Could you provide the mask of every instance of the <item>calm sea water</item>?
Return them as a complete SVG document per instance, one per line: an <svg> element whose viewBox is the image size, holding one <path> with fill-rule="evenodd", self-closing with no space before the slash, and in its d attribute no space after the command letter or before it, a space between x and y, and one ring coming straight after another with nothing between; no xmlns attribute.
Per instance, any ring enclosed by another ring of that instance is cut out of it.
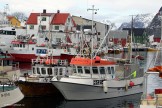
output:
<svg viewBox="0 0 162 108"><path fill-rule="evenodd" d="M58 97L41 97L29 98L25 98L21 101L14 105L13 108L139 108L140 101L141 97L142 94L134 94L136 95L132 95L123 97L109 99L90 101L65 101L63 97L62 96ZM154 58L156 54L155 52L134 52L134 54L137 54L145 57L145 59L140 61L140 65L145 68L145 72L151 65L153 65ZM147 91L149 93L153 92L154 88L161 87L162 89L162 79L159 78L158 75L154 74L155 75L150 75L148 76L147 85L148 86ZM31 64L21 63L20 66L23 72L23 70L26 70L31 69ZM120 58L121 57L126 57L127 55L128 54L123 54L113 55L114 54L108 56L116 57Z"/></svg>

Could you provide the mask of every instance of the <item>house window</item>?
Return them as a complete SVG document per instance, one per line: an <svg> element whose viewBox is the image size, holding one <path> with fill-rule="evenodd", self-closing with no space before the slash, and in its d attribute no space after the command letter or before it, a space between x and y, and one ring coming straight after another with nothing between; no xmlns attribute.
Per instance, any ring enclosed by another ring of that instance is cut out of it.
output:
<svg viewBox="0 0 162 108"><path fill-rule="evenodd" d="M46 21L46 17L42 17L42 21Z"/></svg>
<svg viewBox="0 0 162 108"><path fill-rule="evenodd" d="M46 26L45 25L41 25L39 26L40 30L46 30Z"/></svg>
<svg viewBox="0 0 162 108"><path fill-rule="evenodd" d="M68 22L70 23L70 18L68 18Z"/></svg>
<svg viewBox="0 0 162 108"><path fill-rule="evenodd" d="M55 26L55 30L59 30L59 26Z"/></svg>
<svg viewBox="0 0 162 108"><path fill-rule="evenodd" d="M42 30L46 30L46 26L44 25L40 28L42 28Z"/></svg>
<svg viewBox="0 0 162 108"><path fill-rule="evenodd" d="M56 42L59 43L61 42L61 38L56 38Z"/></svg>
<svg viewBox="0 0 162 108"><path fill-rule="evenodd" d="M34 25L30 25L30 29L34 29Z"/></svg>

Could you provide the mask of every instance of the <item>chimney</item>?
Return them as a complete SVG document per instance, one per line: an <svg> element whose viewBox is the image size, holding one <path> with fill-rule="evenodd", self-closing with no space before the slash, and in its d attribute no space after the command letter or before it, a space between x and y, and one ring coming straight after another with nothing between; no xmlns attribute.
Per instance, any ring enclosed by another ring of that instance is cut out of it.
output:
<svg viewBox="0 0 162 108"><path fill-rule="evenodd" d="M43 13L46 13L46 9L43 9Z"/></svg>
<svg viewBox="0 0 162 108"><path fill-rule="evenodd" d="M60 10L57 10L57 13L60 13Z"/></svg>

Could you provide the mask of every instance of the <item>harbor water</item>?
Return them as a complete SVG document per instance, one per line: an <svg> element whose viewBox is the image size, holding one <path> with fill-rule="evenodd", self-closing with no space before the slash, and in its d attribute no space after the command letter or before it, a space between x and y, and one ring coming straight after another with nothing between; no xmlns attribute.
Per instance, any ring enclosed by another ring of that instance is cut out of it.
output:
<svg viewBox="0 0 162 108"><path fill-rule="evenodd" d="M63 96L44 97L29 97L25 98L19 102L13 105L12 108L139 108L141 96L142 96L142 93L138 94L136 94L123 97L114 98L110 99L97 100L85 101L68 101L64 100ZM133 54L139 55L144 57L144 60L140 60L140 66L144 67L145 71L152 65L153 65L155 59L156 53L157 52L133 52ZM147 80L147 90L144 90L144 92L150 93L154 91L155 88L160 87L162 88L162 79L159 78L157 74L151 74L153 75L148 75ZM31 65L28 63L22 63L21 62L20 67L22 71L31 69ZM121 53L119 54L109 54L108 56L120 58L124 58L128 55L125 53ZM162 61L161 59L160 61Z"/></svg>

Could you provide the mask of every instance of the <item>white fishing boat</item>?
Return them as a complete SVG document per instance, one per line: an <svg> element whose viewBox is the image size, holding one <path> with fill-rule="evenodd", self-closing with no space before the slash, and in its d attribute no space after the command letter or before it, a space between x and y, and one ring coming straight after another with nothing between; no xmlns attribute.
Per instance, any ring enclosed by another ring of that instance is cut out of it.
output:
<svg viewBox="0 0 162 108"><path fill-rule="evenodd" d="M133 64L123 64L123 66L116 65L114 61L104 60L99 57L97 57L93 59L77 57L72 59L70 64L73 65L73 74L68 77L63 77L59 79L58 80L55 76L52 80L52 83L62 94L67 100L88 100L101 99L117 97L129 95L143 92L143 70L138 67L140 66ZM115 70L118 68L120 71ZM124 69L124 68L129 70L121 70ZM134 75L134 77L131 76Z"/></svg>
<svg viewBox="0 0 162 108"><path fill-rule="evenodd" d="M14 83L13 83L9 80L6 78L0 78L0 107L12 106L14 104L18 102L24 98L24 96L20 90L19 87L15 86Z"/></svg>

